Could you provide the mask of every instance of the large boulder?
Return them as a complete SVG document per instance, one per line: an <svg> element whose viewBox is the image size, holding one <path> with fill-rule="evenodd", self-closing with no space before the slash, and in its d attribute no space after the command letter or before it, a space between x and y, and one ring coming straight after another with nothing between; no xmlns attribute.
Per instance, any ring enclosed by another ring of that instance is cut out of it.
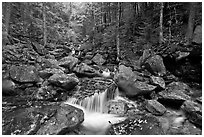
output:
<svg viewBox="0 0 204 137"><path fill-rule="evenodd" d="M40 80L35 67L30 65L31 66L27 65L23 65L17 66L13 65L12 67L11 65L10 71L9 71L11 79L12 79L18 82L25 83L29 83L27 82L34 83L39 82L39 80Z"/></svg>
<svg viewBox="0 0 204 137"><path fill-rule="evenodd" d="M144 82L136 81L136 82L124 79L120 78L122 79L119 79L117 83L119 90L123 93L128 97L131 97L143 95L148 95L150 94L155 90L156 86L150 85Z"/></svg>
<svg viewBox="0 0 204 137"><path fill-rule="evenodd" d="M70 90L74 88L79 82L78 78L74 75L76 74L55 74L51 76L48 80L49 83L55 86L60 87L64 89L69 91Z"/></svg>
<svg viewBox="0 0 204 137"><path fill-rule="evenodd" d="M61 104L61 105L57 110L56 114L51 118L37 131L37 135L62 135L67 133L73 130L79 126L84 120L84 114L82 110L72 106L65 104Z"/></svg>
<svg viewBox="0 0 204 137"><path fill-rule="evenodd" d="M202 27L203 26L200 25L196 26L196 27L194 31L193 40L192 41L198 44L201 44L202 42Z"/></svg>
<svg viewBox="0 0 204 137"><path fill-rule="evenodd" d="M154 115L162 115L166 112L166 108L161 104L159 102L155 100L150 100L146 101L146 106L145 104L146 109Z"/></svg>
<svg viewBox="0 0 204 137"><path fill-rule="evenodd" d="M59 66L61 66L65 68L69 68L67 69L69 70L71 71L73 68L79 61L78 59L72 56L69 56L65 57L59 60Z"/></svg>
<svg viewBox="0 0 204 137"><path fill-rule="evenodd" d="M88 65L84 63L82 63L80 64L75 66L73 70L76 74L78 77L92 77L99 76L99 75L98 71Z"/></svg>
<svg viewBox="0 0 204 137"><path fill-rule="evenodd" d="M22 109L23 105L21 105L21 108L16 108L9 112L3 112L2 119L3 119L2 126L2 134L5 135L34 135L46 121L48 119L53 116L56 112L56 111L59 106L54 104L51 106L41 106L43 105L36 107L23 108ZM15 104L11 107L16 106L16 101Z"/></svg>
<svg viewBox="0 0 204 137"><path fill-rule="evenodd" d="M190 122L191 122L200 127L202 127L202 105L192 101L188 100L186 101L185 101L181 107L184 112L185 112L186 116Z"/></svg>
<svg viewBox="0 0 204 137"><path fill-rule="evenodd" d="M44 79L46 79L53 75L54 74L60 74L64 73L61 69L53 68L49 68L42 70L38 72L39 76Z"/></svg>
<svg viewBox="0 0 204 137"><path fill-rule="evenodd" d="M159 121L156 117L150 115L146 115L144 116L128 119L123 122L116 124L112 125L112 126L107 132L107 134L112 135L164 135L164 134L163 130Z"/></svg>
<svg viewBox="0 0 204 137"><path fill-rule="evenodd" d="M2 95L10 95L8 96L12 95L16 95L17 93L15 91L15 84L12 80L4 79L2 81Z"/></svg>
<svg viewBox="0 0 204 137"><path fill-rule="evenodd" d="M161 76L167 75L166 74L166 69L164 65L162 57L158 55L154 55L156 56L153 56L149 58L145 61L145 65L144 65L146 69L154 75Z"/></svg>

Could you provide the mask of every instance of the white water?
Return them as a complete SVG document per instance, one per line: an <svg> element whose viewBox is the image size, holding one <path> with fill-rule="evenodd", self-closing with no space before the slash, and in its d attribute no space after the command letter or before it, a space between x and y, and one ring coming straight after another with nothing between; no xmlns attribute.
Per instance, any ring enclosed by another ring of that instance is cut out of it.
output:
<svg viewBox="0 0 204 137"><path fill-rule="evenodd" d="M107 102L107 91L106 91L102 93L96 93L92 96L91 96L79 101L79 100L75 98L71 98L66 101L65 103L73 106L83 110L84 114L84 120L82 124L86 132L86 134L91 134L100 135L105 134L106 131L109 126L110 128L111 124L113 124L118 123L125 120L127 118L123 117L120 117L114 114L111 114L103 113L104 111L105 105ZM114 94L117 95L118 95L118 93Z"/></svg>

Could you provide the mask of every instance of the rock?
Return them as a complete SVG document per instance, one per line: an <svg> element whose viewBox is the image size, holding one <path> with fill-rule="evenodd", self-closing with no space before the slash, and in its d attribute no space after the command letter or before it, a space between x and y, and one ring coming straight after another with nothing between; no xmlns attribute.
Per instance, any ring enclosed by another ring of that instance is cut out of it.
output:
<svg viewBox="0 0 204 137"><path fill-rule="evenodd" d="M177 51L179 52L175 52L179 55L176 57L176 61L178 61L187 57L190 55L190 52L185 52Z"/></svg>
<svg viewBox="0 0 204 137"><path fill-rule="evenodd" d="M191 99L189 95L191 92L190 88L189 87L189 86L184 83L180 82L173 82L169 84L164 91L158 93L159 97L158 95L159 99L160 99L165 102L168 102L169 106L171 104L175 104L172 106L179 106L177 107L181 106L184 101L189 100Z"/></svg>
<svg viewBox="0 0 204 137"><path fill-rule="evenodd" d="M70 56L66 56L68 57L65 57L59 60L59 66L61 66L65 68L67 68L71 71L73 68L79 61L77 58Z"/></svg>
<svg viewBox="0 0 204 137"><path fill-rule="evenodd" d="M139 66L142 67L148 58L150 58L153 54L151 50L150 49L146 49L143 51L143 55L139 58Z"/></svg>
<svg viewBox="0 0 204 137"><path fill-rule="evenodd" d="M167 75L166 74L166 69L164 65L162 57L158 55L154 55L156 56L153 56L147 59L145 63L145 68L154 75L161 76Z"/></svg>
<svg viewBox="0 0 204 137"><path fill-rule="evenodd" d="M80 64L75 66L73 70L75 72L78 77L92 77L99 76L98 71L97 71L93 68L84 63L82 63Z"/></svg>
<svg viewBox="0 0 204 137"><path fill-rule="evenodd" d="M185 101L181 107L181 109L185 112L186 116L190 122L191 122L200 127L202 127L202 105L189 100Z"/></svg>
<svg viewBox="0 0 204 137"><path fill-rule="evenodd" d="M150 76L152 84L156 85L163 89L165 89L165 82L163 78L161 77L154 76Z"/></svg>
<svg viewBox="0 0 204 137"><path fill-rule="evenodd" d="M16 95L17 93L15 91L15 84L12 80L4 79L2 81L2 93L3 97L5 95L13 96L11 95Z"/></svg>
<svg viewBox="0 0 204 137"><path fill-rule="evenodd" d="M146 116L136 117L135 119L133 118L130 119L130 118L121 123L112 125L112 126L107 132L108 135L164 135L164 133L159 121L158 120L156 117L152 116L144 115Z"/></svg>
<svg viewBox="0 0 204 137"><path fill-rule="evenodd" d="M86 59L82 61L84 63L88 65L92 64L93 61L88 59Z"/></svg>
<svg viewBox="0 0 204 137"><path fill-rule="evenodd" d="M145 106L147 110L153 114L154 115L160 115L160 116L164 114L166 112L166 108L161 104L157 101L155 100L149 100L146 102L146 106Z"/></svg>
<svg viewBox="0 0 204 137"><path fill-rule="evenodd" d="M47 79L54 74L63 74L64 72L60 69L52 68L48 68L43 70L42 70L38 72L39 76L44 79Z"/></svg>
<svg viewBox="0 0 204 137"><path fill-rule="evenodd" d="M135 81L136 80L141 80L142 81L144 79L139 72L135 71L136 72L132 71L132 68L131 67L127 67L124 65L120 65L119 68L119 73L117 74L118 76L116 77L120 78L121 77L126 79L127 80Z"/></svg>
<svg viewBox="0 0 204 137"><path fill-rule="evenodd" d="M44 59L43 57L41 65L42 69L51 68L55 68L60 69L64 71L66 69L64 68L59 66L59 62L55 59Z"/></svg>
<svg viewBox="0 0 204 137"><path fill-rule="evenodd" d="M64 104L63 104L57 109L57 113L42 126L41 127L37 132L37 135L61 135L66 134L66 133L71 131L78 127L84 120L84 114L82 110L72 106Z"/></svg>
<svg viewBox="0 0 204 137"><path fill-rule="evenodd" d="M22 83L29 83L27 82L34 83L39 82L39 80L40 80L38 75L37 74L36 70L34 66L24 65L18 66L12 65L14 66L11 66L9 73L10 73L10 77L14 80Z"/></svg>
<svg viewBox="0 0 204 137"><path fill-rule="evenodd" d="M127 111L128 107L127 109L127 104L126 103L122 101L118 101L112 100L113 101L109 101L107 105L107 109L108 111L107 112L111 114L113 114L124 115Z"/></svg>
<svg viewBox="0 0 204 137"><path fill-rule="evenodd" d="M36 42L33 42L31 43L33 48L38 54L42 56L48 53L48 51L40 44Z"/></svg>
<svg viewBox="0 0 204 137"><path fill-rule="evenodd" d="M135 81L137 82L129 81L128 81L124 79L119 79L117 84L120 91L124 93L127 97L130 97L142 95L147 95L152 93L156 87L156 86L151 85L144 83L146 82Z"/></svg>
<svg viewBox="0 0 204 137"><path fill-rule="evenodd" d="M60 87L64 89L69 91L70 90L74 88L79 82L78 78L76 78L75 74L55 74L51 76L48 80L49 83L55 86Z"/></svg>
<svg viewBox="0 0 204 137"><path fill-rule="evenodd" d="M43 107L42 105L39 107L21 108L15 109L12 111L8 113L4 112L3 115L2 131L3 135L34 135L39 130L41 125L43 125L46 120L53 116L56 112L57 106L54 105L50 106L45 106Z"/></svg>
<svg viewBox="0 0 204 137"><path fill-rule="evenodd" d="M202 26L201 25L197 25L199 26L195 26L197 27L195 28L192 42L194 42L198 44L201 44L202 42Z"/></svg>
<svg viewBox="0 0 204 137"><path fill-rule="evenodd" d="M98 65L103 65L106 61L101 54L97 53L92 59L92 61Z"/></svg>

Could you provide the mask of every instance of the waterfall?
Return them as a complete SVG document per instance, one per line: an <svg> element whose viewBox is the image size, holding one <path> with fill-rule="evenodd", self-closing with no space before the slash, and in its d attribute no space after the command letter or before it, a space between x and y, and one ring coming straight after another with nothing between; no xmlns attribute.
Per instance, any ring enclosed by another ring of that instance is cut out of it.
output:
<svg viewBox="0 0 204 137"><path fill-rule="evenodd" d="M94 93L92 96L84 98L85 99L79 100L76 98L69 98L65 103L73 106L83 110L84 114L84 120L82 124L82 125L86 132L86 134L91 134L100 135L105 134L107 128L111 126L111 124L119 123L120 122L125 120L127 118L123 117L119 117L118 115L114 114L109 114L105 113L105 106L108 101L114 99L117 95L118 97L118 93L117 89L115 93L111 93L107 90L103 91L105 92L99 93Z"/></svg>

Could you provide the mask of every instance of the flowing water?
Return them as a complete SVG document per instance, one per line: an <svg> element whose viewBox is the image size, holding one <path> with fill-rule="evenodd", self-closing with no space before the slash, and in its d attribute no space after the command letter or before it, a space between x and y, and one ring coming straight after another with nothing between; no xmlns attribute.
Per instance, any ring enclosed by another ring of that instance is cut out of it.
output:
<svg viewBox="0 0 204 137"><path fill-rule="evenodd" d="M84 120L82 124L82 125L86 132L86 134L96 134L100 135L105 134L107 128L111 126L111 124L119 123L120 122L125 120L127 118L123 117L119 117L119 116L115 114L111 114L105 113L106 109L106 104L108 101L113 99L118 96L118 92L116 91L112 97L113 98L108 98L108 92L107 90L101 93L96 93L93 95L89 97L87 97L81 100L79 100L76 98L69 98L65 103L73 106L83 110L84 114Z"/></svg>

